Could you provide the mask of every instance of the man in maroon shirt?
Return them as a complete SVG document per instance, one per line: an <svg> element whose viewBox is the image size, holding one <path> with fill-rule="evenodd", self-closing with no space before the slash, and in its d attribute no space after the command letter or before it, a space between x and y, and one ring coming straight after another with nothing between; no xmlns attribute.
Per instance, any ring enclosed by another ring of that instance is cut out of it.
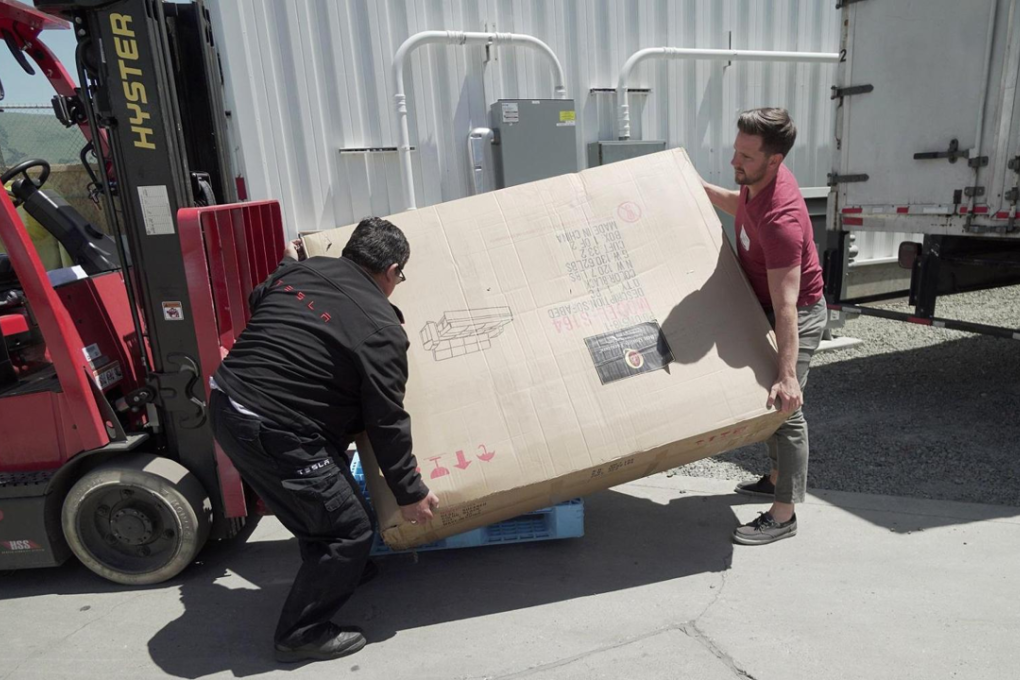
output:
<svg viewBox="0 0 1020 680"><path fill-rule="evenodd" d="M818 347L826 321L822 275L807 207L795 178L782 162L794 144L796 131L786 109L762 108L741 113L731 162L740 191L732 191L702 182L712 204L735 217L736 247L739 261L776 332L779 355L779 370L768 399L768 407L775 405L790 416L767 443L772 464L771 473L756 481L738 485L737 493L773 498L773 506L749 524L737 527L732 537L736 543L759 546L797 534L795 504L804 500L809 454L807 425L801 409L811 356Z"/></svg>

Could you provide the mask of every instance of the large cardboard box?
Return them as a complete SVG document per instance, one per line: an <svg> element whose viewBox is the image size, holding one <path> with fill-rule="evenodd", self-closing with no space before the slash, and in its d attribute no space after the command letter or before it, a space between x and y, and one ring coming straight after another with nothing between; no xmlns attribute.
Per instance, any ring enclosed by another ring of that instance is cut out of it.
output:
<svg viewBox="0 0 1020 680"><path fill-rule="evenodd" d="M410 343L406 407L411 415L414 449L424 479L443 502L435 519L426 526L404 524L365 441L358 441L385 542L396 548L412 547L767 438L784 417L764 406L778 366L774 335L743 274L684 150L674 150L391 216L410 241L411 259L391 301L403 310ZM307 236L308 255L339 256L353 226Z"/></svg>

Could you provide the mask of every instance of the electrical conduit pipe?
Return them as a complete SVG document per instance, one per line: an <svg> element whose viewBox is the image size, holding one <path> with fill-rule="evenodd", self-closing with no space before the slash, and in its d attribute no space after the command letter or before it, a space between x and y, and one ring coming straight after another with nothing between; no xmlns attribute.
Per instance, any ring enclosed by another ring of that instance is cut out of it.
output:
<svg viewBox="0 0 1020 680"><path fill-rule="evenodd" d="M486 143L492 144L494 133L490 128L482 127L478 127L473 129L469 135L469 158L471 165L474 192L475 196L484 192L484 169L485 147Z"/></svg>
<svg viewBox="0 0 1020 680"><path fill-rule="evenodd" d="M618 116L618 135L620 140L630 139L630 118L627 85L631 72L641 61L652 58L686 60L684 59L739 61L777 62L833 63L840 61L840 53L830 53L713 49L704 49L662 47L642 49L630 56L625 63L619 75L617 90Z"/></svg>
<svg viewBox="0 0 1020 680"><path fill-rule="evenodd" d="M398 123L398 152L402 181L404 210L416 209L410 150L410 139L404 81L404 65L409 53L423 45L433 43L460 45L514 45L534 48L551 60L554 73L554 99L566 99L565 78L562 66L555 54L547 44L532 36L511 33L448 31L424 31L411 36L398 48L393 61L393 73L396 90L395 99Z"/></svg>

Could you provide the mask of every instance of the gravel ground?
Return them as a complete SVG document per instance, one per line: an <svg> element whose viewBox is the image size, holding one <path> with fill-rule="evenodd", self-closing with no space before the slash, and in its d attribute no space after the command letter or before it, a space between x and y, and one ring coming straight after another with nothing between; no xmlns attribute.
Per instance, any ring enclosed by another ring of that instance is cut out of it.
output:
<svg viewBox="0 0 1020 680"><path fill-rule="evenodd" d="M843 350L820 353L813 360L806 396L805 412L810 426L811 452L808 486L812 488L1020 506L1020 342L862 316L834 334L864 340L863 344ZM937 316L1020 329L1020 290L1019 286L940 298L936 312ZM769 469L764 444L740 449L676 469L678 474L739 480L755 478ZM871 305L912 312L904 299Z"/></svg>

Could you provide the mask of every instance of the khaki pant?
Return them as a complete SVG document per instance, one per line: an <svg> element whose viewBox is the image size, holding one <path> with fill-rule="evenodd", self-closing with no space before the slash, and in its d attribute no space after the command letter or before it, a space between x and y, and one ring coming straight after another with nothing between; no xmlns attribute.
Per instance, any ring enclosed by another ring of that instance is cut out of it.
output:
<svg viewBox="0 0 1020 680"><path fill-rule="evenodd" d="M781 425L774 435L767 440L767 446L772 465L778 472L775 495L775 501L783 503L800 503L804 501L809 457L808 427L802 409L798 409ZM819 345L827 320L826 303L823 297L819 302L807 307L798 308L798 324L799 346L796 371L802 391L806 386L811 358ZM775 322L774 315L769 311L768 316L774 328Z"/></svg>

